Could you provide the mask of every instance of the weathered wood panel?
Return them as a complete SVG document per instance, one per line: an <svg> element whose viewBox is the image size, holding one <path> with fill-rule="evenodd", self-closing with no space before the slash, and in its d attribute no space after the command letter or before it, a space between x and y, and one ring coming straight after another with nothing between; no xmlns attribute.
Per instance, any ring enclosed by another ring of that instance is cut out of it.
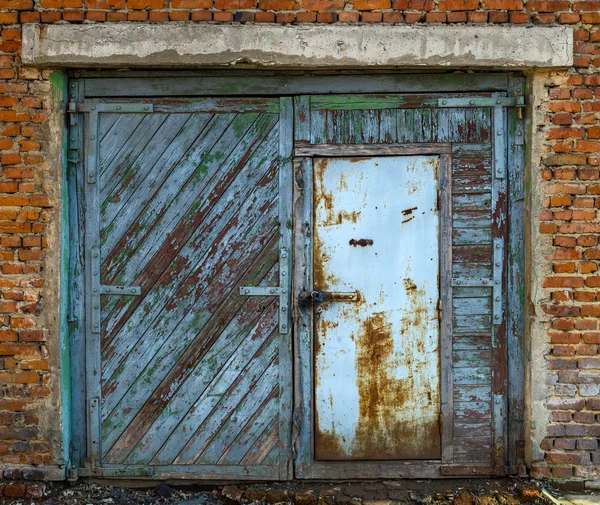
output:
<svg viewBox="0 0 600 505"><path fill-rule="evenodd" d="M102 329L100 342L101 382L101 465L152 466L163 469L179 464L218 475L220 465L225 476L236 472L263 478L287 478L290 401L290 378L279 371L290 359L279 331L280 297L241 296L241 286L279 286L282 209L281 171L289 169L281 152L288 145L280 139L279 99L241 100L212 99L158 103L153 114L104 114L100 122L98 200L98 236L101 246L101 284L139 286L141 296L103 296L101 304Z"/></svg>

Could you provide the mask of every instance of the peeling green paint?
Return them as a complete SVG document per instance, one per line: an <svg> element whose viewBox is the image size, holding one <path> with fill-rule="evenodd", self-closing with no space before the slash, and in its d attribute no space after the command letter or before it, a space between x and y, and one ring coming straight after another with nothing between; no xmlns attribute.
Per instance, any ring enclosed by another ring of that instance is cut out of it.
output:
<svg viewBox="0 0 600 505"><path fill-rule="evenodd" d="M71 370L69 340L69 329L67 319L69 295L68 291L69 253L69 226L67 170L68 128L64 122L60 125L62 130L61 147L61 160L62 164L61 183L61 218L60 293L60 372L62 432L62 458L67 468L70 464L71 427ZM52 111L62 111L68 100L68 81L66 73L62 71L53 71L49 77L51 91Z"/></svg>

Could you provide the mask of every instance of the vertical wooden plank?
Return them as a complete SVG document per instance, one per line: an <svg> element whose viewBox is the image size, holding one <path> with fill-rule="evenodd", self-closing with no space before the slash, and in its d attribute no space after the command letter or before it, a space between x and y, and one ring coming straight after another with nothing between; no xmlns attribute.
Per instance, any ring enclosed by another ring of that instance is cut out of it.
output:
<svg viewBox="0 0 600 505"><path fill-rule="evenodd" d="M397 141L397 109L383 109L379 111L379 136L380 142L387 143L393 143Z"/></svg>
<svg viewBox="0 0 600 505"><path fill-rule="evenodd" d="M312 385L313 363L312 340L313 317L311 304L298 302L297 321L295 328L296 355L294 360L295 368L295 397L294 430L295 476L301 478L311 478L313 453L312 440L313 422L312 401L313 389ZM313 175L312 160L308 158L296 159L298 188L300 194L296 200L297 204L295 234L295 280L294 299L298 301L301 295L310 293L313 285L312 270L313 255L312 244L313 216Z"/></svg>
<svg viewBox="0 0 600 505"><path fill-rule="evenodd" d="M71 367L71 458L72 464L78 467L83 465L86 451L86 422L85 329L85 283L84 236L85 232L84 197L85 182L83 178L84 170L84 114L77 114L77 125L72 124L69 129L69 158L67 175L69 211L69 241L70 245L68 291L68 311L67 318ZM78 103L83 101L84 91L82 81L74 80L69 83L69 100Z"/></svg>
<svg viewBox="0 0 600 505"><path fill-rule="evenodd" d="M315 144L326 143L327 135L327 127L326 120L327 110L310 110L310 126L311 130L310 137L310 143Z"/></svg>
<svg viewBox="0 0 600 505"><path fill-rule="evenodd" d="M441 395L442 433L442 463L452 463L454 458L453 443L453 437L454 427L453 423L454 413L452 359L452 318L453 314L452 301L452 185L451 155L441 155L441 166L438 189L440 206L439 210L440 216L440 298L441 304L440 339Z"/></svg>
<svg viewBox="0 0 600 505"><path fill-rule="evenodd" d="M495 267L499 267L502 274L502 279L494 279L495 284L499 283L502 287L502 294L506 293L506 269L504 264L496 265L499 261L503 262L506 257L506 228L507 216L506 195L507 191L506 178L506 160L507 156L506 129L506 109L501 107L495 107L493 113L493 152L494 160L492 184L492 209L493 213L492 228L492 238L495 245L494 250L499 246L502 254L494 254ZM505 309L501 315L501 320L493 319L492 350L492 388L493 462L495 473L502 476L506 470L506 454L507 432L506 419L507 369L506 329L507 325Z"/></svg>
<svg viewBox="0 0 600 505"><path fill-rule="evenodd" d="M93 251L99 251L99 197L97 180L99 135L98 134L99 114L93 110L88 114L86 136L86 160L85 164L86 180L85 186L86 202L86 220L85 243L86 273L86 373L88 444L88 465L92 468L96 468L101 464L100 457L100 410L99 405L101 394L100 335L99 328L93 328L92 313L98 309L93 306L92 300L95 296L92 292L92 285L99 284L100 272L91 269Z"/></svg>
<svg viewBox="0 0 600 505"><path fill-rule="evenodd" d="M363 128L362 129L362 143L367 144L371 144L380 142L379 135L379 117L378 110L364 110L361 115Z"/></svg>
<svg viewBox="0 0 600 505"><path fill-rule="evenodd" d="M310 96L298 96L294 98L294 104L295 112L294 116L295 124L294 133L296 141L310 142L311 136L311 127L310 100Z"/></svg>
<svg viewBox="0 0 600 505"><path fill-rule="evenodd" d="M279 393L280 397L279 408L280 423L279 428L279 437L282 456L279 460L280 470L279 478L282 480L291 479L293 475L293 467L290 458L292 407L292 354L290 332L291 321L289 310L290 305L292 252L292 185L293 175L292 160L293 138L293 122L294 118L292 98L280 98L280 104L279 133L280 137L279 150L280 161L279 166L279 215L280 249L279 265L281 294L280 299L279 386Z"/></svg>
<svg viewBox="0 0 600 505"><path fill-rule="evenodd" d="M526 302L525 285L525 255L524 204L525 200L524 187L524 172L525 168L524 149L524 120L519 118L516 108L510 108L508 112L508 248L507 310L508 386L508 449L507 460L512 473L518 471L518 465L523 464L524 452L524 432L523 421L524 417L525 351L525 329L524 310ZM524 78L511 76L509 78L509 86L512 95L523 95L525 87Z"/></svg>
<svg viewBox="0 0 600 505"><path fill-rule="evenodd" d="M397 130L398 142L405 143L414 142L415 137L414 124L414 119L415 111L412 109L397 109Z"/></svg>

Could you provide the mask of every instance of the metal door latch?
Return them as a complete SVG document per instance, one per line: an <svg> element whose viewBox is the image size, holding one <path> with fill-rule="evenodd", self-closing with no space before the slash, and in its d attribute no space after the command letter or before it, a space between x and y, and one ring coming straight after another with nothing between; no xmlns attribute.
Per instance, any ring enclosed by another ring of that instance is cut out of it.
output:
<svg viewBox="0 0 600 505"><path fill-rule="evenodd" d="M360 294L358 291L348 292L332 292L326 291L314 290L310 293L303 291L299 296L299 302L304 303L310 302L319 303L329 301L352 302L358 302L360 299Z"/></svg>

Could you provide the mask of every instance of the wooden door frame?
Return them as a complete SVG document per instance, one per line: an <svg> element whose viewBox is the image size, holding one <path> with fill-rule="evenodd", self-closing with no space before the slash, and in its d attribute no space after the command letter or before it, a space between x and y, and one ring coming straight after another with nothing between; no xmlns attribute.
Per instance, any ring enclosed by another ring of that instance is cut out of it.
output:
<svg viewBox="0 0 600 505"><path fill-rule="evenodd" d="M523 97L525 93L525 80L520 74L487 72L475 73L400 73L387 71L349 72L344 75L292 74L284 72L254 71L187 71L132 71L125 74L115 71L75 70L69 73L69 101L76 102L97 98L130 98L135 101L143 97L257 96L291 96L303 94L354 93L397 93L504 92L511 96ZM525 130L520 109L508 108L507 113L508 188L507 307L508 410L507 423L507 473L515 473L523 459L525 387L525 286L522 281L525 277ZM82 288L76 275L80 260L77 241L82 230L78 215L81 197L77 172L83 150L83 121L76 121L82 114L73 114L70 124L68 145L69 163L68 177L69 195L64 202L70 216L68 223L71 238L68 287L69 307L67 315L71 363L72 433L71 464L76 468L83 466L85 458L85 421L81 415L81 388L85 383L84 339L81 325L85 311L82 301ZM419 478L458 475L465 475L465 468L441 468L424 464L407 463L400 465L402 471L393 473L392 477L412 477ZM180 478L212 478L195 474ZM302 385L296 381L294 388L296 393ZM477 469L473 468L470 474L477 475ZM298 420L294 416L294 430Z"/></svg>

